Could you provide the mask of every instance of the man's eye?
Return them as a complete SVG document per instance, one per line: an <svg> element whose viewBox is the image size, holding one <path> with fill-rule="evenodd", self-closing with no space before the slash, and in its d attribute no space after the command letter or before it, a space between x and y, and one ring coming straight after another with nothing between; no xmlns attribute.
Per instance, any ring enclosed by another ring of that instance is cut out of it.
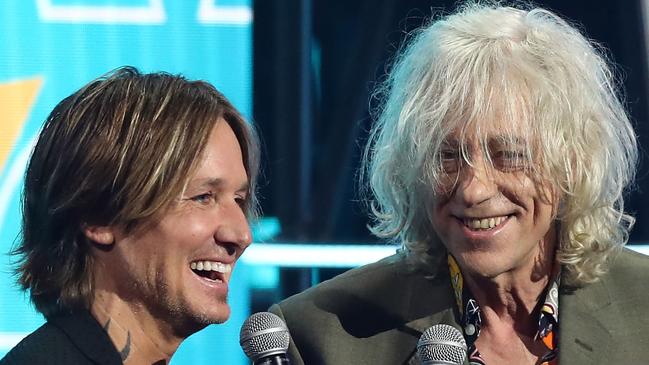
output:
<svg viewBox="0 0 649 365"><path fill-rule="evenodd" d="M507 170L518 170L523 168L526 166L527 160L526 154L522 151L506 150L498 151L494 154L492 158L496 167L500 169Z"/></svg>
<svg viewBox="0 0 649 365"><path fill-rule="evenodd" d="M247 197L245 196L236 196L235 200L238 205L242 208L246 207L247 205Z"/></svg>
<svg viewBox="0 0 649 365"><path fill-rule="evenodd" d="M439 155L440 157L440 165L441 169L445 172L454 172L458 170L459 159L459 155L458 151L454 150L442 150Z"/></svg>
<svg viewBox="0 0 649 365"><path fill-rule="evenodd" d="M212 192L207 192L209 193L205 193L194 196L190 198L193 201L204 204L210 203L213 199L214 195Z"/></svg>
<svg viewBox="0 0 649 365"><path fill-rule="evenodd" d="M525 154L521 151L501 151L500 153L502 157L509 159L521 160L524 159Z"/></svg>
<svg viewBox="0 0 649 365"><path fill-rule="evenodd" d="M440 157L442 160L449 159L456 159L458 156L458 151L457 151L453 149L444 149L440 151Z"/></svg>

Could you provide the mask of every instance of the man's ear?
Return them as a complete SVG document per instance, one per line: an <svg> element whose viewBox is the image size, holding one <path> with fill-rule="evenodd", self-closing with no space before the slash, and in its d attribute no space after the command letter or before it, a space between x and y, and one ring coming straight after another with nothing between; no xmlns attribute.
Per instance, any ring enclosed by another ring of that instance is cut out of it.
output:
<svg viewBox="0 0 649 365"><path fill-rule="evenodd" d="M113 230L112 226L91 226L84 224L82 228L84 235L90 240L100 245L112 245L115 241Z"/></svg>

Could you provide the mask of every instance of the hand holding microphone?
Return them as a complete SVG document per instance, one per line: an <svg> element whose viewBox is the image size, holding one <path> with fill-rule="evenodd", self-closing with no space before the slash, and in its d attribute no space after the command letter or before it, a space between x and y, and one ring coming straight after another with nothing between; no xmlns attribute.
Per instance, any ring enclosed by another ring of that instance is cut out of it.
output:
<svg viewBox="0 0 649 365"><path fill-rule="evenodd" d="M289 346L290 338L288 328L281 318L274 314L269 312L259 312L252 315L243 323L240 333L240 344L247 356L253 361L253 365L290 365L290 362L286 355Z"/></svg>

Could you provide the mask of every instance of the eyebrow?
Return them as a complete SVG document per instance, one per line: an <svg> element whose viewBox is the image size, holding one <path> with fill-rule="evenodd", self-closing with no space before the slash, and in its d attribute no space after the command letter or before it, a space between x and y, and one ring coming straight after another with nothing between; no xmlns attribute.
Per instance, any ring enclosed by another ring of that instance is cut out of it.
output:
<svg viewBox="0 0 649 365"><path fill-rule="evenodd" d="M504 143L516 145L523 146L529 144L526 138L518 136L514 136L503 134L501 135L496 135L488 136L487 141L488 144L499 143L506 142ZM445 138L443 142L442 141L442 146L451 147L458 147L461 143L460 139L456 138Z"/></svg>
<svg viewBox="0 0 649 365"><path fill-rule="evenodd" d="M221 187L226 184L224 179L220 178L203 178L189 181L187 185L188 188L202 188L207 187L215 189L219 189ZM242 183L236 191L238 192L243 191L249 191L250 187L248 180L246 178L246 181Z"/></svg>
<svg viewBox="0 0 649 365"><path fill-rule="evenodd" d="M494 138L489 138L488 144L491 146L499 147L503 146L508 147L506 146L513 147L524 147L529 145L528 140L522 137L516 136L508 136L498 136Z"/></svg>

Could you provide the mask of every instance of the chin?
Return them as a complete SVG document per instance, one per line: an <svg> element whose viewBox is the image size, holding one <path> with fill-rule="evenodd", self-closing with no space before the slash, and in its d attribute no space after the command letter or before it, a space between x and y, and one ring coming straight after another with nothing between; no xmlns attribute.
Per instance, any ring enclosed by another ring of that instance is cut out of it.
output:
<svg viewBox="0 0 649 365"><path fill-rule="evenodd" d="M226 322L230 317L231 312L230 311L228 307L228 310L224 313L220 313L219 315L215 316L212 317L211 324L220 324Z"/></svg>
<svg viewBox="0 0 649 365"><path fill-rule="evenodd" d="M207 325L212 324L220 324L226 322L230 317L231 313L231 309L229 305L225 303L220 303L215 305L210 306L207 310L203 311L201 316L203 324Z"/></svg>
<svg viewBox="0 0 649 365"><path fill-rule="evenodd" d="M221 324L227 321L230 316L230 307L225 308L219 308L216 312L213 307L211 311L194 311L185 313L185 319L178 322L176 322L176 331L181 337L186 338L212 324Z"/></svg>
<svg viewBox="0 0 649 365"><path fill-rule="evenodd" d="M506 271L504 263L495 260L483 253L462 253L455 258L458 259L458 263L464 274L476 275L485 278L493 278L501 274Z"/></svg>

